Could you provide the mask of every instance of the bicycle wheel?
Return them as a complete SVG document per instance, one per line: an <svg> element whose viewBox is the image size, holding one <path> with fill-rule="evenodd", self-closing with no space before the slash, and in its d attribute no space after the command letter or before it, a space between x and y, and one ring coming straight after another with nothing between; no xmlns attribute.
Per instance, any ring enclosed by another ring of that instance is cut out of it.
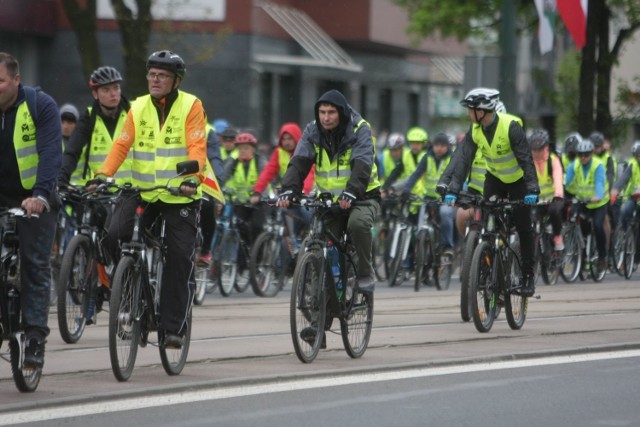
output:
<svg viewBox="0 0 640 427"><path fill-rule="evenodd" d="M492 270L495 262L493 249L488 242L480 242L476 248L472 259L469 280L472 317L476 328L480 332L488 332L491 328L495 319L496 299L494 284L491 283L492 277Z"/></svg>
<svg viewBox="0 0 640 427"><path fill-rule="evenodd" d="M624 276L625 272L625 254L626 236L624 230L621 225L618 225L614 233L613 240L613 265L614 269L619 275Z"/></svg>
<svg viewBox="0 0 640 427"><path fill-rule="evenodd" d="M238 235L231 231L225 233L223 237L217 253L214 257L216 280L221 294L226 297L230 295L237 278L238 271L237 258L239 247L239 239Z"/></svg>
<svg viewBox="0 0 640 427"><path fill-rule="evenodd" d="M524 324L526 318L528 305L528 298L512 293L511 290L514 286L514 284L518 284L522 274L520 264L520 253L519 242L515 241L511 246L512 252L509 253L505 267L507 273L503 280L507 281L506 283L508 291L504 292L504 304L507 321L511 329L516 330L521 329Z"/></svg>
<svg viewBox="0 0 640 427"><path fill-rule="evenodd" d="M445 256L441 254L438 259L434 264L433 270L434 276L434 282L437 290L446 290L449 288L453 269L453 259L447 255Z"/></svg>
<svg viewBox="0 0 640 427"><path fill-rule="evenodd" d="M276 238L275 234L270 232L263 232L256 240L251 252L250 273L251 284L253 291L257 296L266 297L274 297L280 290L283 286L287 269L286 255L283 246L283 240Z"/></svg>
<svg viewBox="0 0 640 427"><path fill-rule="evenodd" d="M242 293L246 291L250 286L250 269L249 265L250 259L250 248L247 248L243 242L240 242L238 247L239 249L237 262L238 266L236 279L234 283L234 288L238 293Z"/></svg>
<svg viewBox="0 0 640 427"><path fill-rule="evenodd" d="M631 232L627 234L624 240L624 276L626 279L630 279L633 273L635 268L636 242L637 237L634 229L630 228Z"/></svg>
<svg viewBox="0 0 640 427"><path fill-rule="evenodd" d="M554 259L554 246L552 237L549 233L545 233L541 236L540 243L542 247L540 254L540 271L544 283L548 285L554 285L557 283L559 272Z"/></svg>
<svg viewBox="0 0 640 427"><path fill-rule="evenodd" d="M364 354L367 348L371 333L373 316L373 292L361 292L357 287L355 269L352 263L349 271L347 273L347 285L345 289L347 313L346 317L340 319L341 331L342 339L345 350L351 358L359 358Z"/></svg>
<svg viewBox="0 0 640 427"><path fill-rule="evenodd" d="M387 274L385 266L385 249L387 245L386 240L387 240L388 230L376 227L372 241L372 262L377 281L383 281L387 279Z"/></svg>
<svg viewBox="0 0 640 427"><path fill-rule="evenodd" d="M418 292L421 286L427 284L429 279L429 273L433 260L433 255L431 249L431 241L428 232L425 230L420 230L416 238L415 259L415 273L414 290Z"/></svg>
<svg viewBox="0 0 640 427"><path fill-rule="evenodd" d="M185 332L183 336L183 345L179 348L173 348L167 347L164 343L164 331L158 331L158 344L162 365L166 373L171 376L180 374L185 366L190 346L190 342L192 326L192 310L190 308L187 320L185 327Z"/></svg>
<svg viewBox="0 0 640 427"><path fill-rule="evenodd" d="M564 226L562 230L565 249L560 270L560 274L566 283L572 283L576 281L582 269L582 244L577 225L572 223Z"/></svg>
<svg viewBox="0 0 640 427"><path fill-rule="evenodd" d="M470 230L466 237L462 258L460 280L461 278L460 309L461 317L464 322L470 321L472 317L470 303L470 299L469 280L472 260L474 251L479 239L479 233L475 230Z"/></svg>
<svg viewBox="0 0 640 427"><path fill-rule="evenodd" d="M317 355L324 339L324 331L326 312L325 292L322 281L321 270L324 259L321 254L316 251L306 251L298 261L294 274L290 304L290 329L295 352L299 360L304 363L311 363Z"/></svg>
<svg viewBox="0 0 640 427"><path fill-rule="evenodd" d="M130 256L123 256L120 260L114 273L109 308L109 350L112 370L117 381L127 381L130 377L134 367L140 338L140 322L138 318L140 307L141 279L134 259Z"/></svg>
<svg viewBox="0 0 640 427"><path fill-rule="evenodd" d="M194 296L194 305L202 305L204 301L209 280L208 267L204 266L200 267L196 266L195 278L196 284L196 288Z"/></svg>
<svg viewBox="0 0 640 427"><path fill-rule="evenodd" d="M91 259L91 242L89 236L78 234L71 239L63 256L58 279L57 318L61 337L67 343L76 343L82 335L86 325L92 292L94 294L97 287L97 278L95 260Z"/></svg>
<svg viewBox="0 0 640 427"><path fill-rule="evenodd" d="M12 373L15 385L20 392L33 392L37 389L42 373L42 368L37 368L27 367L23 365L24 348L26 347L25 338L25 334L20 334L18 338L14 336L10 338L9 343L10 357ZM18 341L19 338L21 342Z"/></svg>
<svg viewBox="0 0 640 427"><path fill-rule="evenodd" d="M601 282L604 278L606 274L607 266L601 270L598 267L598 255L595 240L595 236L591 235L591 242L589 254L587 254L589 261L589 270L591 278L596 282Z"/></svg>
<svg viewBox="0 0 640 427"><path fill-rule="evenodd" d="M398 232L396 237L394 232L394 237L395 251L395 255L390 260L390 269L388 277L389 287L399 286L403 281L403 275L400 274L401 272L403 261L403 249L406 243L408 236L407 229L403 229Z"/></svg>

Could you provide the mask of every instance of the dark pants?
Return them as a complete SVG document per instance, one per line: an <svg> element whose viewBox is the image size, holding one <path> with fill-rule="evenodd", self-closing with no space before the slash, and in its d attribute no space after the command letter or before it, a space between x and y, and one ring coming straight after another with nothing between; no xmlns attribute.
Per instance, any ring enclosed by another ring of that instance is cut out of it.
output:
<svg viewBox="0 0 640 427"><path fill-rule="evenodd" d="M204 255L210 253L211 247L216 225L215 210L215 202L207 197L203 197L202 201L200 217L200 229L202 236L201 250L199 251Z"/></svg>
<svg viewBox="0 0 640 427"><path fill-rule="evenodd" d="M547 213L552 227L552 232L554 236L560 235L562 231L564 209L565 205L564 200L559 199L555 199L546 206L539 206L540 210L541 218Z"/></svg>
<svg viewBox="0 0 640 427"><path fill-rule="evenodd" d="M189 204L179 204L151 203L146 205L143 217L144 228L149 228L161 213L166 223L166 257L163 272L160 300L160 328L174 334L183 334L185 325L195 289L195 283L192 279L195 266L195 251L200 210L200 201ZM136 198L121 201L113 212L107 238L106 245L115 259L119 259L120 241L125 242L131 239L133 231L135 209L139 205Z"/></svg>
<svg viewBox="0 0 640 427"><path fill-rule="evenodd" d="M39 218L17 218L17 228L19 236L20 269L22 317L25 330L28 334L36 333L43 338L49 334L48 321L51 279L51 254L57 226L58 211L52 207L52 211L40 214Z"/></svg>
<svg viewBox="0 0 640 427"><path fill-rule="evenodd" d="M604 227L604 222L608 209L608 204L607 204L595 209L584 209L591 216L593 227L593 231L595 238L596 246L599 258L603 258L607 256L606 237ZM585 224L589 224L587 222L583 222L582 230L585 235L590 232Z"/></svg>
<svg viewBox="0 0 640 427"><path fill-rule="evenodd" d="M513 220L519 236L520 241L522 268L523 277L533 275L534 271L535 243L535 234L532 221L532 210L530 206L519 206L514 208L513 213ZM523 200L525 195L528 194L523 177L514 183L508 184L504 183L492 175L487 172L484 187L484 199L486 200L495 195L501 198L512 200Z"/></svg>

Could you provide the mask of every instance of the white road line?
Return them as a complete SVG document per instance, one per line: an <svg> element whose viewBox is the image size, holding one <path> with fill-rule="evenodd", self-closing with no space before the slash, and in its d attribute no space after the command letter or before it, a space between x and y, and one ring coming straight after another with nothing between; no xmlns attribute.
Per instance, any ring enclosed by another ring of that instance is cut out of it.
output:
<svg viewBox="0 0 640 427"><path fill-rule="evenodd" d="M624 351L570 355L509 361L505 361L438 367L430 367L384 372L364 372L348 375L331 376L320 378L304 378L287 381L275 380L271 383L253 385L249 384L224 388L214 385L209 389L202 389L194 391L184 391L146 397L130 397L121 399L77 405L71 405L26 411L7 412L0 415L0 426L58 419L110 413L137 409L248 396L268 393L272 393L386 381L494 370L511 369L537 366L587 362L614 359L640 357L640 350L628 350Z"/></svg>

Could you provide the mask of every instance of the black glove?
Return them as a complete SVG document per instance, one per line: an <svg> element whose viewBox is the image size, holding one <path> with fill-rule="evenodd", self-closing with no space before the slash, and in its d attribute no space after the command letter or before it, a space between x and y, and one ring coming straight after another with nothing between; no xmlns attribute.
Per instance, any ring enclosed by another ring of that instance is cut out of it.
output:
<svg viewBox="0 0 640 427"><path fill-rule="evenodd" d="M193 189L197 189L197 183L192 179L186 179L188 180L184 180L180 185L181 187L184 186L189 187Z"/></svg>
<svg viewBox="0 0 640 427"><path fill-rule="evenodd" d="M409 201L411 196L411 192L409 191L403 191L401 194L400 199L401 203L405 204Z"/></svg>
<svg viewBox="0 0 640 427"><path fill-rule="evenodd" d="M106 181L104 178L100 177L96 177L96 178L89 180L86 182L85 187L95 186L98 187L106 183Z"/></svg>
<svg viewBox="0 0 640 427"><path fill-rule="evenodd" d="M282 201L294 202L298 199L297 195L291 190L287 190L279 194L278 199L278 201L284 202Z"/></svg>
<svg viewBox="0 0 640 427"><path fill-rule="evenodd" d="M339 197L339 200L344 200L349 202L349 204L353 204L356 200L356 196L351 193L347 192L348 191L343 191Z"/></svg>
<svg viewBox="0 0 640 427"><path fill-rule="evenodd" d="M447 194L448 190L448 186L445 184L438 184L436 187L436 192L442 197L443 197Z"/></svg>

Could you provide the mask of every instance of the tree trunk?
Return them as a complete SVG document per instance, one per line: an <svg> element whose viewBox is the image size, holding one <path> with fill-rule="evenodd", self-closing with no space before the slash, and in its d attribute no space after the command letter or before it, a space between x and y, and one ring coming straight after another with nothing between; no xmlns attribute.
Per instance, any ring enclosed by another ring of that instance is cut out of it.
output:
<svg viewBox="0 0 640 427"><path fill-rule="evenodd" d="M609 50L609 29L610 11L608 7L604 6L601 11L598 29L598 49L597 72L596 112L595 121L595 130L602 132L608 139L611 139L612 123L612 118L610 108L611 76L614 59Z"/></svg>
<svg viewBox="0 0 640 427"><path fill-rule="evenodd" d="M83 73L87 77L87 82L92 72L101 65L101 56L98 44L96 26L97 17L96 14L96 0L79 1L77 0L62 0L62 5L69 20L76 37L78 50L81 58Z"/></svg>

